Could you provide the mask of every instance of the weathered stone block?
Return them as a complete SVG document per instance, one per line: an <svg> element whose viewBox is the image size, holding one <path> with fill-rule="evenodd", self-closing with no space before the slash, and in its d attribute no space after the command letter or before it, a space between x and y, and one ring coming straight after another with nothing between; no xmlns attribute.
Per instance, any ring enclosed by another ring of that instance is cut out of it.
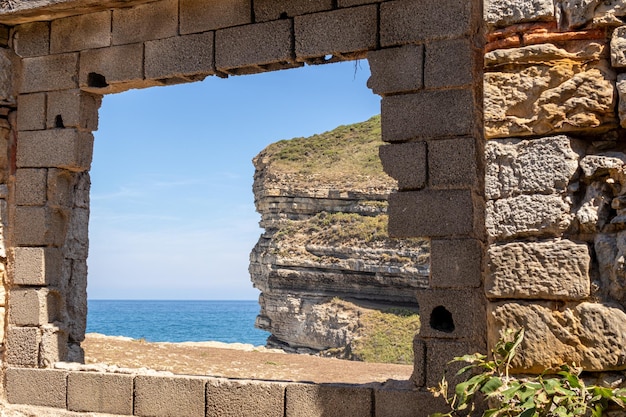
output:
<svg viewBox="0 0 626 417"><path fill-rule="evenodd" d="M426 392L421 392L413 389L388 389L383 388L375 390L375 417L427 417L433 413L438 412L445 413L449 410L442 398L435 398L432 393Z"/></svg>
<svg viewBox="0 0 626 417"><path fill-rule="evenodd" d="M555 9L552 0L518 0L514 1L500 0L485 0L484 5L484 21L492 26L504 27L523 22L544 21L551 21L555 20Z"/></svg>
<svg viewBox="0 0 626 417"><path fill-rule="evenodd" d="M618 68L622 68L626 67L626 26L620 26L613 31L612 36L610 43L611 63L612 66Z"/></svg>
<svg viewBox="0 0 626 417"><path fill-rule="evenodd" d="M585 144L580 141L563 136L552 137L524 140L514 139L492 140L487 142L485 149L486 166L485 181L485 194L488 199L496 199L510 197L524 193L529 194L559 194L564 192L577 171L579 163Z"/></svg>
<svg viewBox="0 0 626 417"><path fill-rule="evenodd" d="M413 341L413 348L414 356L413 371L410 380L416 387L424 387L426 379L426 345L424 341L418 336L420 335L415 335Z"/></svg>
<svg viewBox="0 0 626 417"><path fill-rule="evenodd" d="M48 93L47 110L47 128L75 128L83 130L94 131L98 129L98 111L102 101L102 96L88 93L78 90L67 90L63 91L53 92Z"/></svg>
<svg viewBox="0 0 626 417"><path fill-rule="evenodd" d="M121 8L113 10L112 39L112 45L128 44L176 36L178 29L178 1L174 0L162 0L159 1L142 4L129 8Z"/></svg>
<svg viewBox="0 0 626 417"><path fill-rule="evenodd" d="M243 25L252 23L252 6L250 0L207 1L195 0L180 0L180 33L185 34L203 32L235 26ZM256 22L264 21L256 15Z"/></svg>
<svg viewBox="0 0 626 417"><path fill-rule="evenodd" d="M613 27L623 25L623 18L626 14L626 11L621 0L611 0L598 3L594 2L588 2L555 0L555 10L557 13L559 28L564 31L569 31L582 28L586 26L593 27Z"/></svg>
<svg viewBox="0 0 626 417"><path fill-rule="evenodd" d="M468 364L458 362L450 363L454 358L478 352L484 354L488 353L483 333L480 340L469 342L461 342L454 340L430 339L425 341L427 356L426 364L427 370L426 387L437 387L445 373L449 386L453 387L464 380L469 375L458 376L456 375L459 370ZM445 403L435 402L432 406L440 408L445 407Z"/></svg>
<svg viewBox="0 0 626 417"><path fill-rule="evenodd" d="M385 172L390 176L398 181L398 187L401 191L408 190L415 190L424 188L427 176L426 146L426 142L409 142L407 143L386 145L379 148L379 154Z"/></svg>
<svg viewBox="0 0 626 417"><path fill-rule="evenodd" d="M34 367L38 366L40 340L41 340L39 328L33 327L20 327L8 326L6 342L6 352L5 359L7 364L11 365L27 367Z"/></svg>
<svg viewBox="0 0 626 417"><path fill-rule="evenodd" d="M267 417L283 417L284 409L285 390L286 384L264 381L241 381L217 379L212 379L207 382L206 393L207 403L206 408L208 417L250 416Z"/></svg>
<svg viewBox="0 0 626 417"><path fill-rule="evenodd" d="M135 384L134 393L135 397L134 410L134 415L141 416L166 417L182 415L195 416L205 416L205 386L206 380L201 378L185 377L145 376L140 376L135 377Z"/></svg>
<svg viewBox="0 0 626 417"><path fill-rule="evenodd" d="M482 284L483 247L480 241L475 239L433 239L430 246L431 262L430 287L434 289L451 288L477 288Z"/></svg>
<svg viewBox="0 0 626 417"><path fill-rule="evenodd" d="M51 28L50 53L54 54L68 52L78 51L109 46L111 42L111 11L105 11L96 13L73 16L52 21Z"/></svg>
<svg viewBox="0 0 626 417"><path fill-rule="evenodd" d="M333 6L332 0L254 0L254 7L255 20L258 22L281 19L287 17L292 17L322 11L331 10Z"/></svg>
<svg viewBox="0 0 626 417"><path fill-rule="evenodd" d="M89 242L88 235L89 213L89 209L79 208L74 208L71 213L66 238L66 250L65 254L66 258L79 260L83 259L87 259Z"/></svg>
<svg viewBox="0 0 626 417"><path fill-rule="evenodd" d="M573 218L570 205L561 195L537 195L524 195L487 202L485 223L489 237L498 240L505 240L520 236L551 237L560 236L570 225Z"/></svg>
<svg viewBox="0 0 626 417"><path fill-rule="evenodd" d="M489 249L489 273L486 278L485 289L487 296L491 298L562 300L579 300L588 297L590 293L590 281L589 272L591 261L588 245L584 244L578 244L568 240L557 239L543 242L516 242L500 245L492 245Z"/></svg>
<svg viewBox="0 0 626 417"><path fill-rule="evenodd" d="M92 50L82 52L80 58L80 70L79 77L81 89L92 88L97 94L102 89L106 89L111 84L127 84L140 82L143 78L142 70L143 66L143 44L139 43Z"/></svg>
<svg viewBox="0 0 626 417"><path fill-rule="evenodd" d="M440 237L464 235L469 236L477 233L478 227L478 219L481 208L470 190L443 190L439 191L424 190L420 191L400 192L391 194L389 198L389 235L395 237Z"/></svg>
<svg viewBox="0 0 626 417"><path fill-rule="evenodd" d="M15 218L14 229L15 237L14 242L16 245L31 246L37 246L58 245L62 244L64 237L64 231L66 220L61 212L55 209L36 206L17 206L15 210Z"/></svg>
<svg viewBox="0 0 626 417"><path fill-rule="evenodd" d="M367 56L371 71L371 75L367 82L367 86L375 93L383 96L389 94L414 91L423 88L423 70L424 62L422 45L407 45L402 47L383 49L375 51L369 52Z"/></svg>
<svg viewBox="0 0 626 417"><path fill-rule="evenodd" d="M17 98L17 103L19 111L17 113L17 127L19 131L34 130L40 130L45 129L46 97L46 93L37 93L35 94L19 95Z"/></svg>
<svg viewBox="0 0 626 417"><path fill-rule="evenodd" d="M104 373L80 372L74 372L69 374L68 379L68 393L67 408L72 411L96 412L113 414L132 415L133 411L133 375L128 375Z"/></svg>
<svg viewBox="0 0 626 417"><path fill-rule="evenodd" d="M371 389L359 387L334 385L321 385L291 384L286 387L286 406L285 417L319 417L342 416L367 417L371 416L372 400L371 401L372 394Z"/></svg>
<svg viewBox="0 0 626 417"><path fill-rule="evenodd" d="M212 31L207 33L182 36L145 43L145 76L149 79L157 79L178 76L204 76L215 73L214 56L214 35Z"/></svg>
<svg viewBox="0 0 626 417"><path fill-rule="evenodd" d="M482 53L477 52L468 38L429 42L426 47L424 70L424 84L425 88L445 88L476 84L480 83L482 60Z"/></svg>
<svg viewBox="0 0 626 417"><path fill-rule="evenodd" d="M46 324L41 327L41 339L39 357L39 368L51 368L53 364L62 361L67 361L68 345L68 335L64 328L62 329L53 324Z"/></svg>
<svg viewBox="0 0 626 417"><path fill-rule="evenodd" d="M479 176L478 161L481 157L477 151L477 140L471 137L458 138L443 140L434 140L428 142L428 159L429 181L432 188L450 188L473 187L477 186L479 182Z"/></svg>
<svg viewBox="0 0 626 417"><path fill-rule="evenodd" d="M33 168L54 167L67 169L73 171L81 171L90 169L93 149L93 137L90 133L78 131L74 129L56 129L41 131L19 132L17 148L17 168Z"/></svg>
<svg viewBox="0 0 626 417"><path fill-rule="evenodd" d="M574 363L589 372L602 372L626 369L626 332L624 328L626 321L626 314L621 309L607 305L586 302L578 303L546 302L504 302L490 304L488 310L489 345L493 347L506 329L525 328L525 336L518 350L524 353L514 357L512 364L512 372L521 373L540 373L546 369L557 368L561 365Z"/></svg>
<svg viewBox="0 0 626 417"><path fill-rule="evenodd" d="M289 19L218 30L215 41L216 66L218 70L226 70L284 62L292 62L294 57L293 44L292 23Z"/></svg>
<svg viewBox="0 0 626 417"><path fill-rule="evenodd" d="M18 169L16 172L15 195L16 204L25 206L29 205L42 206L46 203L46 189L47 169Z"/></svg>
<svg viewBox="0 0 626 417"><path fill-rule="evenodd" d="M619 99L618 112L620 124L621 127L626 127L626 74L618 74L616 86Z"/></svg>
<svg viewBox="0 0 626 417"><path fill-rule="evenodd" d="M406 141L418 138L433 138L449 136L472 136L477 126L480 115L476 110L475 98L471 89L454 89L439 91L421 91L416 93L383 97L381 105L382 121L382 139L387 142Z"/></svg>
<svg viewBox="0 0 626 417"><path fill-rule="evenodd" d="M15 28L15 32L13 40L15 52L21 57L31 57L47 55L49 53L50 45L50 22L34 22L20 25Z"/></svg>
<svg viewBox="0 0 626 417"><path fill-rule="evenodd" d="M26 58L22 59L23 65L21 80L21 93L62 90L76 88L78 87L75 74L78 60L78 53L67 53L69 54L49 55L40 57Z"/></svg>
<svg viewBox="0 0 626 417"><path fill-rule="evenodd" d="M476 2L457 0L447 0L436 2L427 2L415 0L396 0L382 3L380 7L380 42L382 47L413 43L442 38L458 38L471 34L473 27L479 24L480 20L473 9Z"/></svg>
<svg viewBox="0 0 626 417"><path fill-rule="evenodd" d="M59 319L60 315L60 304L58 299L58 295L44 288L40 289L30 288L26 289L22 288L12 288L9 293L10 299L8 320L11 325L24 326L37 326L53 322Z"/></svg>
<svg viewBox="0 0 626 417"><path fill-rule="evenodd" d="M23 404L39 406L44 406L65 409L66 405L67 381L67 372L58 370L38 369L8 368L6 371L6 388L7 402L15 404Z"/></svg>
<svg viewBox="0 0 626 417"><path fill-rule="evenodd" d="M61 273L63 257L60 249L56 248L24 247L16 247L12 249L13 257L13 283L17 285L36 285L43 286L50 285L54 286L58 284Z"/></svg>
<svg viewBox="0 0 626 417"><path fill-rule="evenodd" d="M295 51L297 59L315 58L336 54L361 52L375 49L377 44L377 7L372 5L312 14L294 17L295 37Z"/></svg>
<svg viewBox="0 0 626 417"><path fill-rule="evenodd" d="M74 207L73 194L73 188L75 185L75 177L78 175L85 175L85 173L76 174L70 171L58 169L48 169L47 186L47 198L50 206L57 207L61 207L70 209Z"/></svg>

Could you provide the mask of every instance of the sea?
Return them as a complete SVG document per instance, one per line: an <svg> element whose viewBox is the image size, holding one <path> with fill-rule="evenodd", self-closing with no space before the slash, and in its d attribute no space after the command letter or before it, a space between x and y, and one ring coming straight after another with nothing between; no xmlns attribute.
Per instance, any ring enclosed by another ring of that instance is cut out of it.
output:
<svg viewBox="0 0 626 417"><path fill-rule="evenodd" d="M124 336L153 342L218 341L228 343L245 343L257 346L264 345L270 333L254 328L254 321L260 309L257 301L246 300L208 301L184 300L88 300L87 331L113 336Z"/></svg>

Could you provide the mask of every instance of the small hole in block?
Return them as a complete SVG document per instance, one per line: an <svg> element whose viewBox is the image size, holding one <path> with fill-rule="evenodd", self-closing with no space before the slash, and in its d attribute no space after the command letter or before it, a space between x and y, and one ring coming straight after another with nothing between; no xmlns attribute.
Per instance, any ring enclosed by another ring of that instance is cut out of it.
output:
<svg viewBox="0 0 626 417"><path fill-rule="evenodd" d="M288 14L286 12L282 12L281 14L280 12L279 18L282 19L286 19L288 18Z"/></svg>
<svg viewBox="0 0 626 417"><path fill-rule="evenodd" d="M99 88L103 88L108 87L105 76L102 75L97 73L92 72L88 74L88 78L87 82L89 87Z"/></svg>
<svg viewBox="0 0 626 417"><path fill-rule="evenodd" d="M62 116L61 115L57 115L55 118L55 127L58 128L65 128Z"/></svg>
<svg viewBox="0 0 626 417"><path fill-rule="evenodd" d="M447 333L452 333L455 329L454 321L453 320L452 315L445 307L441 306L437 306L432 310L430 318L430 328Z"/></svg>

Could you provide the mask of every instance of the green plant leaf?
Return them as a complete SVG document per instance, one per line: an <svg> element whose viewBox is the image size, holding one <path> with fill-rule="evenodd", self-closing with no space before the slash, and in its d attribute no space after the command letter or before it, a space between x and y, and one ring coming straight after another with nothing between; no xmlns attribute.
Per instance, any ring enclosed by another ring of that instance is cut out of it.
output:
<svg viewBox="0 0 626 417"><path fill-rule="evenodd" d="M491 377L490 379L485 382L480 390L482 392L486 394L490 394L497 390L504 385L500 377Z"/></svg>
<svg viewBox="0 0 626 417"><path fill-rule="evenodd" d="M532 417L536 415L536 408L532 407L534 408L529 408L524 410L523 412L519 414L519 417Z"/></svg>

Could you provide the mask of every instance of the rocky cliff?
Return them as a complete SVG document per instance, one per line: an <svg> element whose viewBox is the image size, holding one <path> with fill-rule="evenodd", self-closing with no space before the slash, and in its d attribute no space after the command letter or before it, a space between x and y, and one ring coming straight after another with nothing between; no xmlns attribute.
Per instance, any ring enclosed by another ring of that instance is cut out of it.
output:
<svg viewBox="0 0 626 417"><path fill-rule="evenodd" d="M387 197L394 189L396 182L384 174L378 155L380 140L380 116L362 123L340 127L324 134L278 142L267 147L253 161L256 169L253 187L257 211L261 214L261 226L266 230L251 253L250 274L255 287L261 290L260 301L261 310L255 325L272 333L267 344L299 352L313 352L345 347L358 337L362 327L359 318L366 311L403 307L416 308L415 289L427 287L429 258L428 242L420 239L404 240L390 239L387 235ZM352 303L337 302L340 298Z"/></svg>

